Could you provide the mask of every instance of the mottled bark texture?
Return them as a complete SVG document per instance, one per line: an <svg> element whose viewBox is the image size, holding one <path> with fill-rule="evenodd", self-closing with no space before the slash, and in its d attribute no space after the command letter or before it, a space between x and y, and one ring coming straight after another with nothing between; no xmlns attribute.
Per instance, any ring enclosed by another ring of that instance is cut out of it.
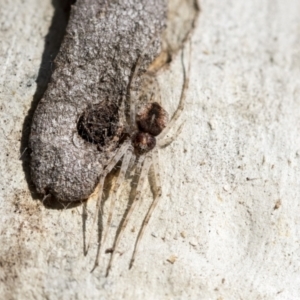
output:
<svg viewBox="0 0 300 300"><path fill-rule="evenodd" d="M77 0L76 4L72 7L68 27L59 53L54 62L54 71L47 90L36 110L33 119L30 138L31 158L31 176L38 192L44 195L50 194L63 201L77 201L85 199L92 193L98 182L99 177L109 158L118 146L121 138L124 125L119 109L123 100L126 102L130 77L136 65L137 59L141 55L141 64L133 83L133 88L138 89L141 75L146 71L148 66L159 53L161 44L160 37L166 21L166 4L164 0L105 1L97 0ZM83 128L85 124L80 124L90 110L96 107L105 118L107 110L114 115L112 125L107 119L104 120L103 141L99 146L96 141L89 141L88 131L90 127Z"/></svg>

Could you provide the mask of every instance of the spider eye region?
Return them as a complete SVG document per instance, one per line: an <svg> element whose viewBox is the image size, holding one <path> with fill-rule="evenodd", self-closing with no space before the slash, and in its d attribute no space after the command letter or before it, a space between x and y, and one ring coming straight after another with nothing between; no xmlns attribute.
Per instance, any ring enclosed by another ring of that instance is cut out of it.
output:
<svg viewBox="0 0 300 300"><path fill-rule="evenodd" d="M153 136L151 134L139 131L133 136L132 141L134 147L137 153L140 155L144 154L152 150L156 145L156 138Z"/></svg>
<svg viewBox="0 0 300 300"><path fill-rule="evenodd" d="M139 129L139 130L149 134L153 136L155 136L159 135L166 126L168 122L168 115L166 111L161 107L161 105L156 102L155 102L148 104L141 112L137 114L136 122Z"/></svg>

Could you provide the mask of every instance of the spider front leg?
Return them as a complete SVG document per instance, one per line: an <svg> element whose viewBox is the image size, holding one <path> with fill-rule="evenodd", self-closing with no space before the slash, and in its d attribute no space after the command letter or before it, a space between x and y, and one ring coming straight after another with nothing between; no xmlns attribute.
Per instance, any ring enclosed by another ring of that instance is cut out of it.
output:
<svg viewBox="0 0 300 300"><path fill-rule="evenodd" d="M126 172L127 172L130 166L131 161L136 159L136 157L133 152L133 148L134 147L130 146L124 155L120 171L115 185L113 189L111 202L110 203L109 212L106 227L105 233L101 244L104 249L106 239L108 235L111 224L114 209L118 191L120 186L125 179Z"/></svg>
<svg viewBox="0 0 300 300"><path fill-rule="evenodd" d="M155 148L152 153L153 167L154 176L155 184L155 191L154 198L145 217L140 230L139 234L138 234L131 261L130 262L129 269L132 267L135 260L136 255L138 251L139 246L144 234L146 228L148 224L154 210L159 202L161 198L162 192L160 175L159 164L158 150L159 149Z"/></svg>
<svg viewBox="0 0 300 300"><path fill-rule="evenodd" d="M141 169L141 173L140 173L136 191L136 194L131 206L130 207L121 225L120 231L115 240L113 247L113 251L111 255L107 269L106 276L108 276L110 270L112 265L113 260L115 256L117 248L121 239L123 235L129 220L136 206L136 205L140 199L142 191L143 191L144 187L151 164L151 153L148 154L139 156L139 162L138 160L137 170Z"/></svg>
<svg viewBox="0 0 300 300"><path fill-rule="evenodd" d="M107 175L109 174L119 161L126 152L131 145L131 140L126 140L117 152L110 160L109 162L100 176L99 183L99 188L97 201L96 210L94 215L92 229L90 237L89 236L87 247L85 251L85 256L88 252L88 250L90 246L91 242L92 233L94 230L96 222L96 219L99 214L99 209L100 211L102 197L104 182ZM96 260L94 267L91 272L97 267L98 260ZM99 241L98 240L100 246L100 239Z"/></svg>

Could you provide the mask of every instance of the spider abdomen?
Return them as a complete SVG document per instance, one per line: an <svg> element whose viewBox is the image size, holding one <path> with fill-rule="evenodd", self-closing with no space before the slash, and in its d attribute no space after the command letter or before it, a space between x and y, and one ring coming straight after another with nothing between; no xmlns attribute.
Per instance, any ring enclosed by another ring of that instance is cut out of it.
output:
<svg viewBox="0 0 300 300"><path fill-rule="evenodd" d="M137 124L140 131L148 133L152 135L152 136L156 136L159 135L166 126L168 122L168 116L167 112L163 109L161 105L156 102L153 102L149 104L137 115Z"/></svg>

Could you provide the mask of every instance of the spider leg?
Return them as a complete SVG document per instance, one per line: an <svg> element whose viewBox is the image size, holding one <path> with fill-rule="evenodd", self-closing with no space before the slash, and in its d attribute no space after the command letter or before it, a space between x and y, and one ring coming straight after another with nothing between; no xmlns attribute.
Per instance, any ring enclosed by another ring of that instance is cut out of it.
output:
<svg viewBox="0 0 300 300"><path fill-rule="evenodd" d="M162 141L173 127L174 123L178 120L184 108L186 96L186 93L188 89L189 83L189 78L191 62L191 54L190 57L188 66L188 70L186 73L186 69L184 63L184 49L182 52L181 59L183 70L183 84L181 92L180 100L177 108L172 118L168 124L164 129L160 135L158 135L157 139ZM191 44L190 46L190 53L191 51ZM188 72L188 77L187 75Z"/></svg>
<svg viewBox="0 0 300 300"><path fill-rule="evenodd" d="M155 148L152 153L154 177L155 183L155 192L154 199L150 206L148 211L143 221L142 226L137 237L136 243L134 249L131 261L130 260L129 270L133 265L138 249L143 236L152 214L158 203L161 198L162 192L160 176L159 164L159 160L157 148Z"/></svg>
<svg viewBox="0 0 300 300"><path fill-rule="evenodd" d="M124 125L125 129L124 131L127 132L129 132L130 127L127 122L126 118L126 114L125 103L126 96L124 96L123 95L122 100L120 107L119 114L120 119L120 123Z"/></svg>
<svg viewBox="0 0 300 300"><path fill-rule="evenodd" d="M128 179L130 177L133 170L135 166L136 162L136 155L132 155L131 159L129 163L129 168L128 166L127 172L125 176L127 176L124 178Z"/></svg>
<svg viewBox="0 0 300 300"><path fill-rule="evenodd" d="M134 79L135 78L136 78L137 73L141 64L141 62L145 49L144 49L140 55L138 57L132 73L130 77L127 89L127 92L130 109L129 115L130 119L130 125L131 129L134 129L136 122L136 110L135 101L137 96L137 92L135 89L134 96L132 92L132 87Z"/></svg>
<svg viewBox="0 0 300 300"><path fill-rule="evenodd" d="M164 148L171 144L181 133L186 120L185 117L184 119L179 126L178 129L176 129L174 134L170 136L167 136L162 139L158 139L158 145L160 148Z"/></svg>
<svg viewBox="0 0 300 300"><path fill-rule="evenodd" d="M112 219L113 213L114 208L117 196L117 193L122 182L124 181L126 173L130 164L132 158L135 158L132 147L129 147L126 152L123 159L121 168L118 177L117 181L113 190L112 197L110 204L108 217L106 227L106 231L103 238L102 243L101 243L103 248L104 247L106 239L108 235Z"/></svg>
<svg viewBox="0 0 300 300"><path fill-rule="evenodd" d="M108 276L110 270L112 265L113 260L115 256L117 247L125 230L132 213L133 212L136 205L140 199L147 177L151 163L151 155L147 154L149 155L144 156L140 156L139 159L138 163L137 170L141 167L141 171L138 182L135 197L121 225L120 231L117 236L114 243L113 248L113 252L110 258L109 263L107 269L106 276Z"/></svg>
<svg viewBox="0 0 300 300"><path fill-rule="evenodd" d="M133 96L131 91L132 85L133 82L136 77L137 73L139 70L142 63L142 59L148 48L153 42L155 39L157 35L157 33L154 34L154 35L143 50L142 51L138 57L132 73L130 77L128 85L127 90L128 99L130 107L130 123L133 130L135 128L136 120L136 105L135 101L137 97L137 91L135 91L135 95Z"/></svg>
<svg viewBox="0 0 300 300"><path fill-rule="evenodd" d="M129 148L131 144L131 140L127 140L123 144L117 152L110 160L108 164L100 176L99 185L99 189L97 201L96 209L93 220L92 229L90 236L88 240L87 249L86 247L85 256L88 252L89 246L90 248L92 234L94 230L96 222L96 219L99 214L100 206L102 198L103 189L104 183L106 177L111 171L126 152L128 148ZM95 263L95 265L92 271L94 270L97 265ZM100 245L100 240L99 243Z"/></svg>

